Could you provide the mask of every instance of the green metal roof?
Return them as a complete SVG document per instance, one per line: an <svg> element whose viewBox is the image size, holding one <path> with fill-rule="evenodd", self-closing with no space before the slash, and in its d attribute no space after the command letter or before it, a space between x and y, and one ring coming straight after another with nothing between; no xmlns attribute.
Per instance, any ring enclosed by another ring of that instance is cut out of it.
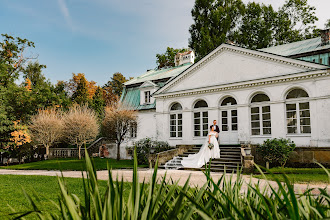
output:
<svg viewBox="0 0 330 220"><path fill-rule="evenodd" d="M127 85L131 85L145 82L146 81L152 81L166 78L170 78L176 76L185 70L190 66L192 65L191 63L187 63L180 66L173 67L160 69L152 70L150 70L140 76L136 77L133 79L123 84Z"/></svg>
<svg viewBox="0 0 330 220"><path fill-rule="evenodd" d="M143 110L156 108L154 107L156 106L155 102L151 104L140 105L140 92L139 87L134 87L132 88L124 88L120 101L125 105L127 105L135 110Z"/></svg>
<svg viewBox="0 0 330 220"><path fill-rule="evenodd" d="M330 49L330 45L327 45L321 46L321 37L316 37L318 38L314 38L306 40L290 43L271 47L260 49L258 50L265 52L279 55L284 56L290 56L311 52L326 49Z"/></svg>
<svg viewBox="0 0 330 220"><path fill-rule="evenodd" d="M155 103L140 105L140 87L141 83L148 81L151 81L175 77L192 65L191 63L187 63L180 66L156 70L152 70L148 71L140 76L133 79L123 84L126 86L129 85L133 86L128 88L124 87L120 101L124 104L129 106L135 110L143 110L152 109L156 108L156 103ZM165 82L158 82L154 84L156 84L160 87L162 87L167 83ZM137 85L134 84L139 84Z"/></svg>

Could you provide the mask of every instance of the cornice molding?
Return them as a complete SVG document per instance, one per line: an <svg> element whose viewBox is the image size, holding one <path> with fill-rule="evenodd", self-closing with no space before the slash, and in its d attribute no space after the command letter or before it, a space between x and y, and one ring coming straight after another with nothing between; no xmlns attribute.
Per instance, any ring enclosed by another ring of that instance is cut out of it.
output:
<svg viewBox="0 0 330 220"><path fill-rule="evenodd" d="M212 60L224 51L234 52L240 54L265 60L275 62L281 64L290 65L295 67L304 69L308 71L314 70L318 70L316 68L298 63L303 61L296 60L296 62L285 61L284 59L291 59L293 58L280 57L283 59L271 57L272 56L277 56L268 54L268 56L259 54L264 52L257 51L249 52L245 50L247 49L241 48L237 49L229 47L228 45L224 45L213 53L203 59L196 65L192 66L192 68L187 70L187 72L183 72L183 75L171 83L162 91L160 91L159 95L162 93L167 91L174 86L195 72L207 63Z"/></svg>
<svg viewBox="0 0 330 220"><path fill-rule="evenodd" d="M155 97L156 98L162 98L162 99L178 97L187 96L188 96L211 93L216 92L220 92L229 90L233 90L245 88L256 87L260 86L276 84L289 82L293 81L297 81L309 79L314 79L324 77L328 77L330 76L330 72L328 69L328 71L320 73L309 74L307 75L290 77L278 79L267 80L259 82L251 83L244 83L236 85L230 86L224 86L216 88L206 89L202 89L197 91L183 92L176 94L167 94L169 95L164 94L164 95L160 94Z"/></svg>

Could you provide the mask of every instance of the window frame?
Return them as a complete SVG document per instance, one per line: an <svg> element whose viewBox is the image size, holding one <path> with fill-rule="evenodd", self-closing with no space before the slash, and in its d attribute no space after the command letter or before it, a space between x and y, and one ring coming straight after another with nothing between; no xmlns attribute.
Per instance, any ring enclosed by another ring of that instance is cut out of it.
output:
<svg viewBox="0 0 330 220"><path fill-rule="evenodd" d="M170 105L169 123L169 138L172 139L182 139L183 137L183 110L182 106L179 102L175 102ZM176 110L172 110L172 107L177 104L179 104L181 108L181 109ZM172 127L176 128L172 131ZM173 116L176 118L172 119L172 117ZM174 133L174 136L171 135ZM174 122L174 124L171 123Z"/></svg>
<svg viewBox="0 0 330 220"><path fill-rule="evenodd" d="M297 135L301 136L307 135L311 135L312 131L311 114L310 102L310 98L308 97L302 97L298 98L295 98L285 99L285 114L286 134L288 136L292 136ZM293 118L293 120L296 120L295 126L289 126L287 122L291 119L288 117L288 112L292 112L295 113L296 118ZM304 111L308 111L310 116L306 117L302 117L300 113ZM301 120L305 120L303 119L309 119L309 125L305 125L304 123L302 126ZM300 104L306 104L304 103L308 103L308 109L301 109ZM309 132L303 133L301 127L309 127ZM292 105L295 104L295 109L293 110L288 110L288 105ZM289 133L289 128L296 128L296 132L292 133ZM285 97L286 98L287 96L293 89L289 91ZM308 94L306 90L302 89L300 89L306 92Z"/></svg>
<svg viewBox="0 0 330 220"><path fill-rule="evenodd" d="M131 138L136 138L137 136L137 122L134 122L130 124L129 132L130 131L129 133L130 137Z"/></svg>
<svg viewBox="0 0 330 220"><path fill-rule="evenodd" d="M250 128L251 136L271 136L272 134L272 129L271 116L272 118L270 99L268 95L264 93L256 93L258 94L254 94L251 98L250 105ZM264 101L252 102L252 100L258 95L263 95L267 96L269 100L268 101ZM258 123L258 127L254 127L252 123ZM254 130L258 130L259 132L258 134L254 134ZM270 111L265 111L264 109L268 107ZM253 109L258 109L258 112L253 112ZM253 120L254 116L258 116L257 119ZM269 123L269 126L264 126L265 123ZM269 129L269 132L265 132L265 129ZM266 115L269 115L269 119L268 116L266 119Z"/></svg>
<svg viewBox="0 0 330 220"><path fill-rule="evenodd" d="M144 91L144 103L146 104L150 104L151 102L151 92L149 89L148 91Z"/></svg>
<svg viewBox="0 0 330 220"><path fill-rule="evenodd" d="M209 131L209 125L208 121L209 119L208 104L205 100L201 99L201 100L196 101L193 106L193 116L192 114L193 120L193 137L196 138L207 137L207 135ZM201 107L195 107L198 102L199 102L201 101L205 102L207 106ZM195 113L196 114L199 113L199 117L195 117ZM199 124L196 124L196 120L198 119L199 120ZM196 126L199 126L199 129L196 129ZM199 132L199 135L196 135L196 132ZM206 124L206 129L204 129L204 127ZM206 119L206 122L204 122L204 119ZM206 117L204 116L206 113Z"/></svg>

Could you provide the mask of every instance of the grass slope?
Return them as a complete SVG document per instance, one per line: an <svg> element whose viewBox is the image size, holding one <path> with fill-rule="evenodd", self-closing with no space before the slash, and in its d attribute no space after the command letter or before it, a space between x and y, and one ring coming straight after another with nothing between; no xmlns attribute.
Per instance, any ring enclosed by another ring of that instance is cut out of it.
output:
<svg viewBox="0 0 330 220"><path fill-rule="evenodd" d="M5 166L1 166L0 168L3 169L28 170L61 170L65 171L70 170L75 170L80 171L85 169L85 160L81 160L73 158L69 158L65 159L55 159L35 162L15 165ZM132 168L133 166L133 160L122 160L118 161L114 159L98 158L93 158L94 163L97 170L106 170L107 168L107 163L113 169ZM142 165L138 167L147 167L144 165Z"/></svg>
<svg viewBox="0 0 330 220"><path fill-rule="evenodd" d="M44 210L51 210L58 214L60 213L52 201L57 203L60 193L57 177L39 176L31 176L9 175L0 175L0 193L1 197L0 202L0 219L12 219L8 214L13 212L8 205L12 207L17 211L24 211L31 210L31 207L22 190L22 188L31 196L35 191L38 196L40 200L40 207ZM83 199L83 194L82 179L78 178L65 178L65 181L71 193L75 194L81 199ZM105 192L107 181L100 180L99 183L101 194ZM124 197L128 198L129 188L129 183L124 183ZM29 216L28 219L29 219L33 216Z"/></svg>
<svg viewBox="0 0 330 220"><path fill-rule="evenodd" d="M275 176L275 177L269 174L265 174L268 179L271 180L275 180L275 178L276 177L277 178L282 181L284 180L282 173L285 173L289 179L291 181L295 183L330 183L329 177L328 176L326 172L321 168L290 168L274 167L276 168L271 168L270 171L275 174ZM261 178L263 177L260 175L254 175L254 177ZM327 170L330 172L330 169Z"/></svg>

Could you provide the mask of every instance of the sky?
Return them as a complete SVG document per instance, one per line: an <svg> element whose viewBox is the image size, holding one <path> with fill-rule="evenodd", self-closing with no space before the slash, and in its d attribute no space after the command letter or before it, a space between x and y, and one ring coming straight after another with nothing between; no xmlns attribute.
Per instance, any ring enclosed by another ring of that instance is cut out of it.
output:
<svg viewBox="0 0 330 220"><path fill-rule="evenodd" d="M72 73L84 73L88 81L94 80L100 86L104 85L111 77L113 73L120 72L127 77L135 77L143 73L148 69L156 68L156 54L165 52L167 46L178 48L188 47L189 28L193 21L191 17L191 11L195 0L67 0L0 0L0 33L6 33L10 35L28 39L35 43L35 48L27 51L25 56L38 57L38 62L48 66L42 73L55 84L58 80L68 80L72 77ZM330 0L309 0L309 4L316 7L316 14L319 19L316 25L322 29L326 20L330 18L328 11L330 7ZM261 3L272 4L275 9L283 4L285 0L254 0Z"/></svg>

